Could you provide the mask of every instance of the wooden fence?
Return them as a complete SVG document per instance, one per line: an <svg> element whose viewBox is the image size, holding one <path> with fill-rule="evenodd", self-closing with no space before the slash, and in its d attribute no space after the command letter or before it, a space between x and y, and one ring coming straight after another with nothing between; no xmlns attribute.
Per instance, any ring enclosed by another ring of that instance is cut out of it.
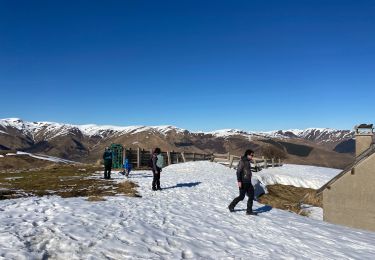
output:
<svg viewBox="0 0 375 260"><path fill-rule="evenodd" d="M212 154L190 153L179 152L171 151L162 152L165 162L163 163L166 165L176 164L185 162L196 161L211 161L219 163L227 166L235 169L241 157L239 156L228 154ZM151 150L148 151L140 148L136 149L130 149L125 149L123 154L124 158L128 158L129 162L136 168L148 168L152 152ZM281 159L271 158L273 159L257 158L253 158L252 165L253 170L257 171L262 168L274 167L278 167L283 165Z"/></svg>
<svg viewBox="0 0 375 260"><path fill-rule="evenodd" d="M261 158L253 158L252 165L252 167L254 171L258 171L259 169L271 167L279 167L283 165L281 160L282 159L278 158L267 159L263 157ZM227 153L228 154L213 154L213 161L227 166L230 168L236 168L239 161L240 161L241 157Z"/></svg>
<svg viewBox="0 0 375 260"><path fill-rule="evenodd" d="M184 162L195 161L212 161L213 159L212 154L188 153L180 152L168 151L166 152L162 152L165 161L164 164L167 165L176 164ZM152 151L148 151L143 149L137 148L139 149L124 149L124 155L123 153L124 159L128 158L129 162L136 168L145 168L149 167L149 162L151 157Z"/></svg>

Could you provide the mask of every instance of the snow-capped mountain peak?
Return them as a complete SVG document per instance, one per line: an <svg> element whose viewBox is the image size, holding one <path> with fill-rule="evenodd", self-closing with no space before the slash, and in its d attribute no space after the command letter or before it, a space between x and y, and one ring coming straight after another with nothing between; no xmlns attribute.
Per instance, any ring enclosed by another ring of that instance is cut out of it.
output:
<svg viewBox="0 0 375 260"><path fill-rule="evenodd" d="M189 131L171 125L157 126L123 126L101 125L92 124L80 125L65 124L52 122L28 122L18 118L0 119L0 134L9 132L6 129L13 129L22 132L24 135L29 136L33 139L42 138L48 140L60 136L79 133L87 137L96 136L103 138L128 134L138 134L144 132L159 133L157 134L166 135L172 131L179 133L189 132ZM280 130L264 132L260 132L246 131L238 129L225 129L208 132L190 132L191 133L212 135L219 138L226 138L239 135L249 137L256 136L266 138L278 138L282 139L299 138L305 139L313 141L324 142L328 140L334 141L351 138L353 136L353 132L349 130L340 130L328 128L308 128L303 130L299 129Z"/></svg>
<svg viewBox="0 0 375 260"><path fill-rule="evenodd" d="M124 126L102 125L91 124L81 125L64 124L52 122L28 122L18 118L0 119L0 131L6 133L6 129L12 129L23 133L24 135L32 137L34 139L41 135L46 139L52 139L58 136L68 135L70 133L74 133L81 132L82 135L89 136L98 136L104 138L108 136L130 134L135 134L148 131L162 134L164 135L171 131L181 133L187 130L185 130L171 125L159 126Z"/></svg>

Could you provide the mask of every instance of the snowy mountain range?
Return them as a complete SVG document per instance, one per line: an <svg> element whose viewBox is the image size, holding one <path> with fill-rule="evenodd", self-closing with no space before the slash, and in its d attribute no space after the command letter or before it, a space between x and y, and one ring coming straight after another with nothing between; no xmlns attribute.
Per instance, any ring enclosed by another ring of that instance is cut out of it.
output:
<svg viewBox="0 0 375 260"><path fill-rule="evenodd" d="M263 146L272 146L285 151L289 156L289 160L294 163L310 163L323 166L338 167L345 166L340 161L346 162L350 159L347 155L353 153L354 149L353 132L348 130L338 130L326 128L311 128L303 130L282 130L266 132L257 132L234 129L226 129L208 132L195 132L173 126L124 126L96 125L92 124L86 125L77 125L48 122L30 122L17 118L0 119L0 150L14 150L35 153L41 153L66 159L84 162L97 162L105 146L115 142L130 148L141 148L149 150L157 146L164 150L204 153L223 153L242 154L244 149L250 148L261 154ZM338 162L332 165L331 161Z"/></svg>
<svg viewBox="0 0 375 260"><path fill-rule="evenodd" d="M281 130L265 132L254 132L235 129L226 129L207 132L192 132L184 129L169 125L165 126L122 126L100 125L91 124L83 125L75 125L50 122L28 122L18 118L10 118L8 119L0 119L0 134L7 134L10 127L19 131L35 140L41 139L49 140L57 137L79 132L83 135L91 137L94 136L105 138L129 134L136 134L144 132L150 132L159 133L165 135L169 132L198 134L211 135L225 138L238 135L247 136L275 138L290 139L304 139L317 142L335 142L352 138L355 132L348 130L341 130L326 128L310 128L303 130L298 129L286 130Z"/></svg>

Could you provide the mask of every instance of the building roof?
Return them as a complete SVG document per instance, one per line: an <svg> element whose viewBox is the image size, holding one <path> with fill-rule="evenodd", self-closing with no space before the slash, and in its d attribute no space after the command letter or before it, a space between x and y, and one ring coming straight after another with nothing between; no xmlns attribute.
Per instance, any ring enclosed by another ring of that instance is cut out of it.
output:
<svg viewBox="0 0 375 260"><path fill-rule="evenodd" d="M359 124L361 125L357 125L356 124L355 129L360 128L367 128L365 129L369 128L372 129L373 128L373 124Z"/></svg>
<svg viewBox="0 0 375 260"><path fill-rule="evenodd" d="M317 195L321 193L327 188L329 187L335 182L343 176L349 172L351 172L351 169L362 162L364 160L370 156L375 153L375 144L372 144L369 148L356 158L355 161L348 166L340 173L319 189L317 191Z"/></svg>

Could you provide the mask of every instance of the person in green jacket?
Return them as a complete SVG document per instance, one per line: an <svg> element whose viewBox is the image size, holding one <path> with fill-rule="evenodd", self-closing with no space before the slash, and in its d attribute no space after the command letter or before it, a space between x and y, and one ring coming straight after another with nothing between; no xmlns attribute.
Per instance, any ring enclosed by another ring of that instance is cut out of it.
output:
<svg viewBox="0 0 375 260"><path fill-rule="evenodd" d="M113 154L109 147L106 147L103 156L105 170L104 171L104 179L110 179L111 174L112 162Z"/></svg>

